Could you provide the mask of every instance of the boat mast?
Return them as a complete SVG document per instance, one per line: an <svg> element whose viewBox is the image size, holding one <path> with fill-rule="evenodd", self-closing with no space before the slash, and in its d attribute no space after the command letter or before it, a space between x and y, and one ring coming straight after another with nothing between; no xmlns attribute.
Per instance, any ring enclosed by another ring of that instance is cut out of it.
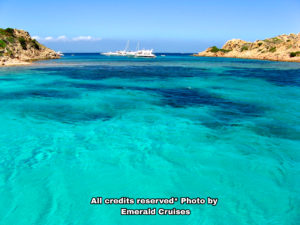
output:
<svg viewBox="0 0 300 225"><path fill-rule="evenodd" d="M129 47L130 41L128 40L124 51L127 52L127 51Z"/></svg>

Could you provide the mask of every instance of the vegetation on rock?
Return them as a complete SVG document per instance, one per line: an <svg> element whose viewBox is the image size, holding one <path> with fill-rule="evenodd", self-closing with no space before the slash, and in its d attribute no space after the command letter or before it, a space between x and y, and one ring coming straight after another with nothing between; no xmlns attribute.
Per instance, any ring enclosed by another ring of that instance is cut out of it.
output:
<svg viewBox="0 0 300 225"><path fill-rule="evenodd" d="M210 51L214 53L221 52L225 53L230 51L231 50L221 49L220 49L215 46L211 47L211 50Z"/></svg>
<svg viewBox="0 0 300 225"><path fill-rule="evenodd" d="M11 65L21 63L27 63L28 61L32 61L46 59L51 59L60 58L60 56L54 51L44 46L34 39L33 40L27 31L10 28L4 29L0 28L0 66L5 65Z"/></svg>
<svg viewBox="0 0 300 225"><path fill-rule="evenodd" d="M273 52L272 53L276 52L276 47L271 47L269 50L269 52Z"/></svg>
<svg viewBox="0 0 300 225"><path fill-rule="evenodd" d="M0 40L0 48L4 49L6 46L7 45L5 41L4 40Z"/></svg>
<svg viewBox="0 0 300 225"><path fill-rule="evenodd" d="M34 39L31 40L31 41L33 45L34 48L38 50L40 49L40 47L36 40Z"/></svg>
<svg viewBox="0 0 300 225"><path fill-rule="evenodd" d="M206 50L194 55L197 56L226 57L241 58L261 59L265 60L286 61L300 62L300 33L298 34L285 34L263 40L258 40L253 42L249 42L239 39L234 39L227 41L223 46L221 50L215 46L211 47Z"/></svg>
<svg viewBox="0 0 300 225"><path fill-rule="evenodd" d="M248 50L249 50L249 46L247 45L243 45L241 49L241 52Z"/></svg>
<svg viewBox="0 0 300 225"><path fill-rule="evenodd" d="M290 53L290 57L293 57L300 56L300 51L296 51L298 52L292 52Z"/></svg>
<svg viewBox="0 0 300 225"><path fill-rule="evenodd" d="M21 45L23 49L23 50L27 50L27 46L26 41L24 38L25 37L21 37L17 40L19 40L19 42Z"/></svg>

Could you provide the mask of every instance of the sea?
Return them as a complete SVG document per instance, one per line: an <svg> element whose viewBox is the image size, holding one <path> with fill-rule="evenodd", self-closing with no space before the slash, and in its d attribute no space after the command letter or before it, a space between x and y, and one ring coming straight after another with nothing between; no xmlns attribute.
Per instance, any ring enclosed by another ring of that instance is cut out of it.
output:
<svg viewBox="0 0 300 225"><path fill-rule="evenodd" d="M298 225L300 220L300 63L263 61L243 59L204 57L194 57L189 54L160 54L154 59L117 57L109 57L98 54L73 53L56 60L41 61L28 66L0 68L0 224L9 225L220 225ZM154 209L169 212L189 210L190 215L120 215L123 208L128 209ZM120 198L169 199L179 199L173 204L122 204ZM90 204L93 197L102 198L103 204ZM180 203L181 198L195 199L194 204ZM218 199L216 205L209 204L208 198ZM196 203L196 199L202 199L202 204Z"/></svg>

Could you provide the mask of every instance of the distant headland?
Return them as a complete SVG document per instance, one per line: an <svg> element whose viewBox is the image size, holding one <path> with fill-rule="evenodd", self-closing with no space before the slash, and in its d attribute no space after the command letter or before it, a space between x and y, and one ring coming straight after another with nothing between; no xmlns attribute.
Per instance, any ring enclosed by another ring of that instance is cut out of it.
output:
<svg viewBox="0 0 300 225"><path fill-rule="evenodd" d="M287 35L285 34L263 40L258 40L254 42L248 42L238 39L233 39L226 42L224 46L220 49L215 46L209 48L204 51L193 55L196 56L219 57L241 58L256 59L264 60L281 61L300 62L300 33L298 34L291 34Z"/></svg>
<svg viewBox="0 0 300 225"><path fill-rule="evenodd" d="M4 66L23 65L30 64L30 62L38 60L54 59L61 58L55 51L48 48L41 44L30 36L29 33L23 30L13 29L12 28L2 29L0 27L0 66Z"/></svg>

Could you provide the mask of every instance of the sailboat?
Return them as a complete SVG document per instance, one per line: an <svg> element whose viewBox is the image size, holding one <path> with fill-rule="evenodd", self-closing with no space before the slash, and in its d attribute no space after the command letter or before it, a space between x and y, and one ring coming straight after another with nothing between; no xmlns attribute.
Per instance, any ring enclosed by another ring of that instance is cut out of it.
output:
<svg viewBox="0 0 300 225"><path fill-rule="evenodd" d="M137 44L136 51L128 51L127 50L126 55L130 57L134 57L137 53L137 52L139 49L139 41Z"/></svg>
<svg viewBox="0 0 300 225"><path fill-rule="evenodd" d="M136 53L136 51L126 51L126 56L133 57ZM129 43L130 43L128 40L128 44L127 49L129 49Z"/></svg>
<svg viewBox="0 0 300 225"><path fill-rule="evenodd" d="M139 49L139 43L138 41L137 50L135 54L135 57L150 58L154 58L157 56L151 52L153 52L153 49L149 50L144 50L146 49L140 50Z"/></svg>
<svg viewBox="0 0 300 225"><path fill-rule="evenodd" d="M148 50L142 49L144 50L139 50L135 55L135 57L150 58L155 58L156 56L157 55L153 54L153 49L149 50Z"/></svg>
<svg viewBox="0 0 300 225"><path fill-rule="evenodd" d="M115 52L109 52L101 53L102 55L109 56L126 56L127 50L129 46L129 42L128 40L126 46L124 50L120 50Z"/></svg>
<svg viewBox="0 0 300 225"><path fill-rule="evenodd" d="M109 56L123 56L134 57L151 58L155 58L156 56L157 55L153 54L153 49L149 50L144 50L146 49L140 50L139 49L139 41L137 45L136 51L128 51L130 43L128 39L126 46L124 50L122 50L114 52L109 52L101 53L102 55Z"/></svg>

